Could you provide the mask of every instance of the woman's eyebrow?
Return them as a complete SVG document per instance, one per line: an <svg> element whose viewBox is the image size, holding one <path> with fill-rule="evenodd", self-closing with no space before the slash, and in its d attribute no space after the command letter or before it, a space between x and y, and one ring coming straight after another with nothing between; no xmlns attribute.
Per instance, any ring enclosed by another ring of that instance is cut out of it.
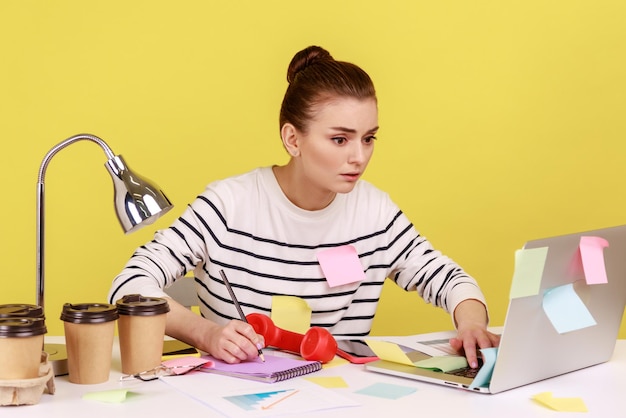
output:
<svg viewBox="0 0 626 418"><path fill-rule="evenodd" d="M357 133L357 130L356 129L345 127L339 126L337 127L331 127L330 129L343 132L349 133L353 133L353 134ZM375 132L378 131L379 127L380 126L377 126L367 131L369 133Z"/></svg>

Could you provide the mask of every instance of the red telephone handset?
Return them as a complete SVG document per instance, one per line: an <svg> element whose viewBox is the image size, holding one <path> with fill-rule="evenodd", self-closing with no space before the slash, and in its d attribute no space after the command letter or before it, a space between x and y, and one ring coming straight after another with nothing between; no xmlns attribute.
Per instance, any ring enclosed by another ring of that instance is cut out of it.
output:
<svg viewBox="0 0 626 418"><path fill-rule="evenodd" d="M256 332L264 337L266 345L274 347L291 352L300 354L304 359L318 361L325 363L333 359L337 351L337 342L329 331L320 327L311 327L304 335L279 328L273 322L267 315L253 313L246 316L248 323L252 325Z"/></svg>

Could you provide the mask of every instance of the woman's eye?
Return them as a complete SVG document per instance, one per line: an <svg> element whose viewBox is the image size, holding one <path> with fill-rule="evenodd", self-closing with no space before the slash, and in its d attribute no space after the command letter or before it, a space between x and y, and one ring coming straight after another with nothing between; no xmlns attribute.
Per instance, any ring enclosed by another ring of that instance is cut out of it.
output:
<svg viewBox="0 0 626 418"><path fill-rule="evenodd" d="M374 136L365 137L363 141L367 144L370 144L374 142L377 138Z"/></svg>
<svg viewBox="0 0 626 418"><path fill-rule="evenodd" d="M333 141L339 145L341 145L345 143L347 141L346 138L342 137L333 137L332 140Z"/></svg>

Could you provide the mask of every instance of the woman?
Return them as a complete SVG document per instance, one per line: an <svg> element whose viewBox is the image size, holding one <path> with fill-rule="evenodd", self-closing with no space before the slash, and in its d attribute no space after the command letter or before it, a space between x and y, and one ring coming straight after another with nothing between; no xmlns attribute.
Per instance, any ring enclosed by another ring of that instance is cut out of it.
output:
<svg viewBox="0 0 626 418"><path fill-rule="evenodd" d="M404 289L417 292L426 301L451 313L459 335L450 342L475 368L477 348L496 346L499 338L486 330L488 317L484 297L474 280L451 260L433 249L386 194L360 179L373 153L378 125L377 99L372 81L362 69L353 64L336 60L323 48L312 46L297 53L289 65L287 79L289 83L280 111L280 135L290 158L286 165L260 168L239 176L212 183L168 229L156 233L153 241L138 249L114 281L109 296L111 304L125 294L137 293L144 295L168 297L162 290L190 271L194 272L202 317L198 316L171 299L166 329L168 335L189 343L227 362L233 363L255 358L264 341L249 325L236 319L236 311L218 272L225 270L244 311L270 314L272 295L288 295L303 298L312 309L311 325L325 327L334 335L363 336L369 333L384 281L388 277ZM366 277L356 282L330 287L317 258L321 251L347 246L355 249ZM401 318L417 321L421 318Z"/></svg>

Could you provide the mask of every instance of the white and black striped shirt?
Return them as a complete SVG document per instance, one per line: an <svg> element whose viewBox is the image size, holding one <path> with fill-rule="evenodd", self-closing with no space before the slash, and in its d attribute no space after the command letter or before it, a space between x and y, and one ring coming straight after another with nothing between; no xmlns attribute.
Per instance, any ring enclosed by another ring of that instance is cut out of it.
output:
<svg viewBox="0 0 626 418"><path fill-rule="evenodd" d="M315 211L303 210L292 204L282 192L270 167L263 167L239 176L212 183L169 228L156 233L153 241L139 248L113 282L109 297L111 304L125 294L135 293L150 296L166 296L162 289L193 270L202 316L219 323L238 317L219 273L224 268L245 314L258 312L270 315L273 295L297 296L305 300L312 310L311 326L325 327L335 335L362 336L369 333L385 279L389 277L405 290L416 291L427 302L451 312L460 301L470 298L486 302L475 281L451 260L432 248L429 242L417 232L411 223L386 194L363 180L358 181L354 189L346 194L338 194L328 207ZM333 287L328 285L316 255L320 250L351 244L357 251L366 279L360 282Z"/></svg>

